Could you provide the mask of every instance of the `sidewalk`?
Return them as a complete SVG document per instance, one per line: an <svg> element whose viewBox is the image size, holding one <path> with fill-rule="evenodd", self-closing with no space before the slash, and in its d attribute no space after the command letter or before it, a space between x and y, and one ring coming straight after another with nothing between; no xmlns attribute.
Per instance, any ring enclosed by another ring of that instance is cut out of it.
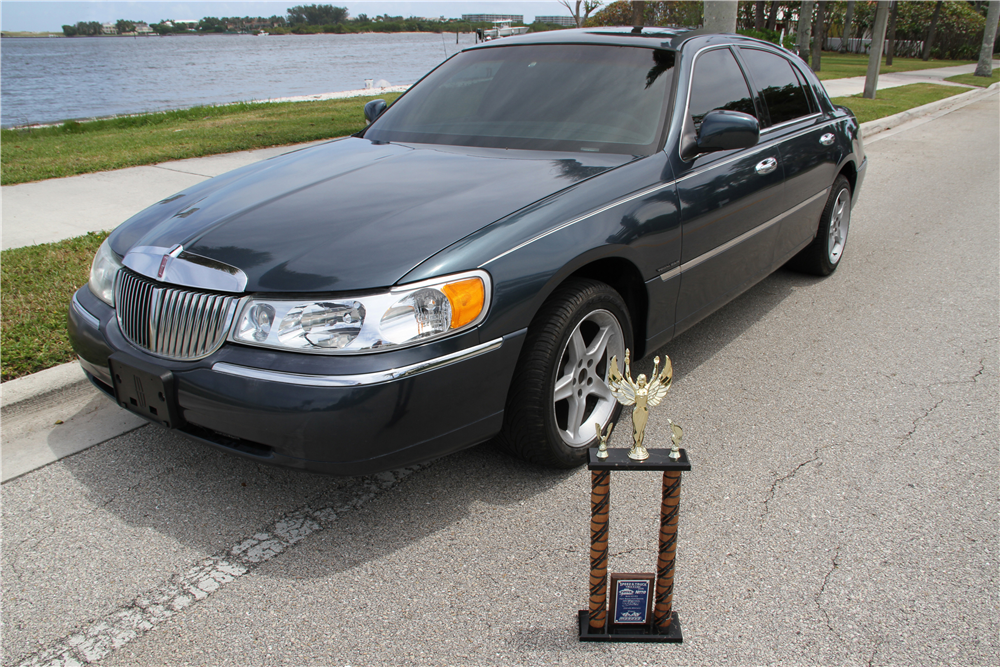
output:
<svg viewBox="0 0 1000 667"><path fill-rule="evenodd" d="M929 69L890 74L881 74L878 79L877 89L884 89L919 83L928 83L953 86L966 87L956 83L945 81L946 78L964 74L974 74L976 67L975 63L958 66ZM831 97L840 97L864 93L865 76L823 81L824 86ZM1000 67L1000 62L994 60L993 65L994 70Z"/></svg>

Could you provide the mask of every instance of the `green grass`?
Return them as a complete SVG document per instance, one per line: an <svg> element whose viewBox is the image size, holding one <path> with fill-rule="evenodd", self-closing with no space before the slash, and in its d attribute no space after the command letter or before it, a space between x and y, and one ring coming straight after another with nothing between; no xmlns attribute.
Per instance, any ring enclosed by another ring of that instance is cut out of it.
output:
<svg viewBox="0 0 1000 667"><path fill-rule="evenodd" d="M1000 68L994 68L991 77L980 77L973 74L966 74L954 76L946 79L947 81L971 86L984 87L1000 82Z"/></svg>
<svg viewBox="0 0 1000 667"><path fill-rule="evenodd" d="M53 243L6 250L0 252L0 302L3 308L0 323L0 373L5 381L71 361L75 358L67 336L66 319L68 305L74 292L88 281L92 258L109 232L100 232Z"/></svg>
<svg viewBox="0 0 1000 667"><path fill-rule="evenodd" d="M866 76L868 61L868 55L856 54L841 54L833 52L823 52L821 59L821 71L816 73L819 79L823 80ZM881 64L880 75L902 72L970 64L970 61L930 60L926 62L918 58L904 58L894 57L892 66L886 66L884 57Z"/></svg>
<svg viewBox="0 0 1000 667"><path fill-rule="evenodd" d="M865 99L860 95L832 98L833 103L847 107L853 111L861 123L875 120L958 94L966 92L966 89L956 87L922 83L878 90L874 100Z"/></svg>
<svg viewBox="0 0 1000 667"><path fill-rule="evenodd" d="M0 130L0 142L3 148L0 164L0 184L7 185L223 153L304 142L353 134L364 127L363 106L371 97L313 102L281 103L244 103L215 107L197 107L192 109L84 122L68 121L60 125L40 128ZM381 96L390 103L398 94Z"/></svg>

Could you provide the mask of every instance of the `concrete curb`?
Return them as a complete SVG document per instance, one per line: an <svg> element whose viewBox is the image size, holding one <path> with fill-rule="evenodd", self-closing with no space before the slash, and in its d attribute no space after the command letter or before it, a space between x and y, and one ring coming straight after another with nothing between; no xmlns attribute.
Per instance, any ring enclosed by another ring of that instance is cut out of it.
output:
<svg viewBox="0 0 1000 667"><path fill-rule="evenodd" d="M975 89L901 112L897 114L861 124L862 135L865 140L882 132L892 129L909 121L931 115L939 111L952 110L960 108L993 94L1000 87L1000 83L994 83L988 87Z"/></svg>
<svg viewBox="0 0 1000 667"><path fill-rule="evenodd" d="M0 408L6 409L22 403L39 399L46 395L70 388L76 385L88 382L80 365L74 361L0 384Z"/></svg>

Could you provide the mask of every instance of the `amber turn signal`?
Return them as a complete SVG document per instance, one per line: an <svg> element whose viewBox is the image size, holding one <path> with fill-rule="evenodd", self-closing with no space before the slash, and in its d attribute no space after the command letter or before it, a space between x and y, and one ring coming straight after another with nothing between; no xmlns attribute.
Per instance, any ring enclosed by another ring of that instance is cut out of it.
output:
<svg viewBox="0 0 1000 667"><path fill-rule="evenodd" d="M450 327L453 329L461 327L475 320L482 312L485 302L485 290L482 280L478 278L470 278L456 282L443 285L441 289L448 298L451 304L452 315Z"/></svg>

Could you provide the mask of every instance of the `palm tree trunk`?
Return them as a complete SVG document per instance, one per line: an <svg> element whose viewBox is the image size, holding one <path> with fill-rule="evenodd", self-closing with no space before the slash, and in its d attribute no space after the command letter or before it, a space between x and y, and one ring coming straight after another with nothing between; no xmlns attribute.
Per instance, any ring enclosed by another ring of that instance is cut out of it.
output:
<svg viewBox="0 0 1000 667"><path fill-rule="evenodd" d="M895 48L896 27L898 15L899 2L898 0L892 3L892 8L889 20L888 33L888 50L886 63L887 67L892 65Z"/></svg>
<svg viewBox="0 0 1000 667"><path fill-rule="evenodd" d="M922 61L928 61L929 59L933 43L936 36L937 28L941 12L943 1L937 1L931 20L927 36L925 39L922 57Z"/></svg>
<svg viewBox="0 0 1000 667"><path fill-rule="evenodd" d="M979 61L975 72L975 76L990 77L992 74L992 55L994 48L996 38L998 23L1000 23L1000 2L993 0L989 4L984 31L983 41L979 57Z"/></svg>
<svg viewBox="0 0 1000 667"><path fill-rule="evenodd" d="M824 36L824 15L827 2L823 0L816 3L817 9L813 30L814 40L813 38L812 61L811 65L814 72L819 72L821 68L821 54Z"/></svg>
<svg viewBox="0 0 1000 667"><path fill-rule="evenodd" d="M849 0L847 4L844 26L842 33L839 53L846 53L849 48L849 44L852 34L853 25L852 25L854 9L855 4L854 0Z"/></svg>

